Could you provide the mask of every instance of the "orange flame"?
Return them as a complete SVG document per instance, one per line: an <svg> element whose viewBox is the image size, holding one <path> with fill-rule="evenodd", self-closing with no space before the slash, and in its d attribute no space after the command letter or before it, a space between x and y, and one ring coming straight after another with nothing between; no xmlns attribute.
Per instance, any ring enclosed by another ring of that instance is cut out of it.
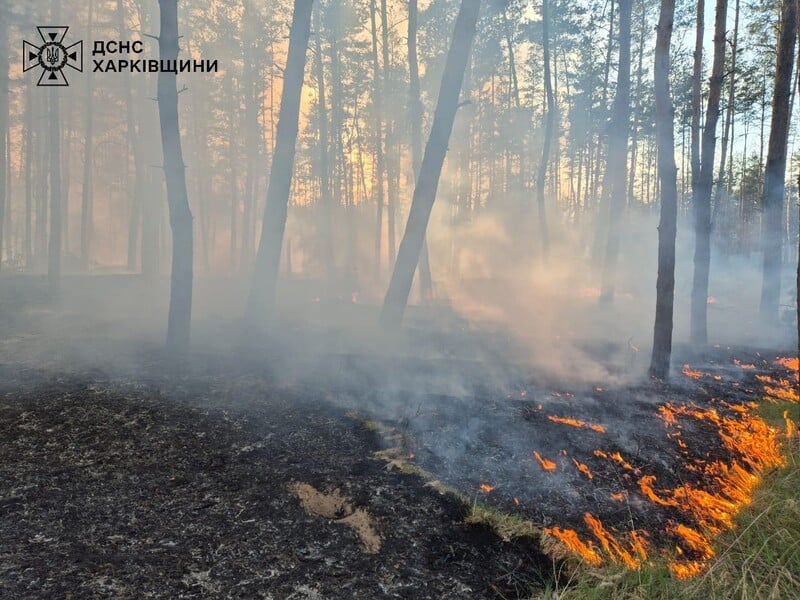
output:
<svg viewBox="0 0 800 600"><path fill-rule="evenodd" d="M603 562L601 556L594 548L591 542L583 542L575 531L570 529L562 529L558 527L544 529L545 534L549 535L559 540L567 549L580 556L588 563L593 566L600 566Z"/></svg>
<svg viewBox="0 0 800 600"><path fill-rule="evenodd" d="M593 474L587 465L578 461L573 457L572 460L579 472L580 472L587 476L590 480L593 479Z"/></svg>
<svg viewBox="0 0 800 600"><path fill-rule="evenodd" d="M610 454L599 450L595 450L594 453L595 456L601 458L614 461L620 464L626 470L634 470L634 467L627 462L621 455L618 451Z"/></svg>
<svg viewBox="0 0 800 600"><path fill-rule="evenodd" d="M571 418L554 416L551 415L547 417L550 421L571 426L578 428L587 428L600 433L605 433L606 429L602 425L596 424L590 424L584 421Z"/></svg>
<svg viewBox="0 0 800 600"><path fill-rule="evenodd" d="M557 468L557 464L552 461L542 457L538 452L534 451L533 453L536 459L539 463L542 469L546 471L552 471Z"/></svg>
<svg viewBox="0 0 800 600"><path fill-rule="evenodd" d="M494 487L484 483L481 483L479 487L483 492L488 493L492 491L493 491Z"/></svg>
<svg viewBox="0 0 800 600"><path fill-rule="evenodd" d="M798 365L799 361L798 358L779 357L775 362L775 364L782 366L788 369L796 371L800 368Z"/></svg>

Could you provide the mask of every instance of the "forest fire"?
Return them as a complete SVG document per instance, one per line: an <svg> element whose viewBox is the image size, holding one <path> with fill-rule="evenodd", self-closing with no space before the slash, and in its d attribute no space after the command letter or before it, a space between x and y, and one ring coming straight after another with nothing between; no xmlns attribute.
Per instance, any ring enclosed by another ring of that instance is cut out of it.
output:
<svg viewBox="0 0 800 600"><path fill-rule="evenodd" d="M622 532L609 530L597 517L587 513L584 518L588 538L573 529L554 527L546 529L547 534L557 539L568 549L594 566L606 561L615 562L636 570L654 552L665 556L674 575L685 580L702 572L715 554L712 541L717 534L733 527L736 514L751 502L752 492L760 482L763 474L784 464L780 440L781 436L793 437L797 430L787 411L784 415L787 430L783 434L766 424L754 411L759 406L755 403L735 403L712 399L710 407L701 407L693 403L683 404L668 402L659 406L656 413L667 429L666 437L676 445L687 471L697 473L699 477L695 482L684 482L674 486L659 485L659 478L645 469L635 467L617 451L594 450L595 458L619 464L625 471L639 474L635 484L638 494L650 504L675 512L660 532L674 540L673 554L666 548L658 550L646 542L647 535L644 531L632 530ZM699 448L690 446L681 438L686 427L710 426L729 455L729 459L711 459ZM629 500L626 492L618 491L611 494L612 501L623 502ZM704 376L703 372L691 370L687 365L683 373L694 379ZM589 476L581 462L573 458L576 468Z"/></svg>

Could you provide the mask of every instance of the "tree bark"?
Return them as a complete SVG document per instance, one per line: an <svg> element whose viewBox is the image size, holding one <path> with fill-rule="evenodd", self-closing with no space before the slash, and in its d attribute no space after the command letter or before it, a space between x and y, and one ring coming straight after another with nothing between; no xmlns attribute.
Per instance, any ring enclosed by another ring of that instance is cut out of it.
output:
<svg viewBox="0 0 800 600"><path fill-rule="evenodd" d="M58 87L53 87L50 92L49 123L49 167L50 189L50 213L48 247L48 285L51 296L55 298L59 296L61 288L62 220L61 173L60 155L61 145L60 117Z"/></svg>
<svg viewBox="0 0 800 600"><path fill-rule="evenodd" d="M310 35L310 24L313 0L295 0L277 129L275 148L267 193L265 210L255 265L254 278L247 306L247 319L251 326L263 325L273 312L290 193L299 123L300 102L306 61L306 51Z"/></svg>
<svg viewBox="0 0 800 600"><path fill-rule="evenodd" d="M412 167L414 179L418 177L422 154L422 128L423 108L420 95L420 84L417 49L418 13L418 0L409 0L408 41L409 79L409 115L411 138ZM418 270L421 296L423 301L429 301L432 297L432 279L428 249L427 238L423 243Z"/></svg>
<svg viewBox="0 0 800 600"><path fill-rule="evenodd" d="M715 160L716 138L721 92L724 76L725 44L727 0L717 0L716 5L714 54L705 123L702 140L700 172L694 197L695 221L695 238L694 271L691 304L690 335L692 343L697 346L704 346L708 341L707 324L707 305L711 250L710 243L711 225L711 198Z"/></svg>
<svg viewBox="0 0 800 600"><path fill-rule="evenodd" d="M436 194L458 105L464 74L475 32L480 8L480 0L463 0L455 24L452 42L448 53L431 131L420 168L406 227L400 246L397 260L385 298L380 317L380 324L385 327L398 327L402 321L414 275L419 259Z"/></svg>
<svg viewBox="0 0 800 600"><path fill-rule="evenodd" d="M89 269L93 220L92 216L93 206L93 149L93 79L92 70L88 70L86 77L85 133L83 177L81 203L81 224L80 265L84 271ZM89 0L88 7L88 27L89 39L91 39L94 19L94 0Z"/></svg>
<svg viewBox="0 0 800 600"><path fill-rule="evenodd" d="M784 211L785 180L790 110L790 100L794 59L794 51L797 35L797 0L784 0L782 9L776 61L776 71L773 94L771 122L762 201L763 216L762 221L763 273L760 312L764 324L773 327L778 324L781 286L782 244L783 235L782 222Z"/></svg>
<svg viewBox="0 0 800 600"><path fill-rule="evenodd" d="M382 111L382 87L380 81L380 70L377 45L376 0L370 0L370 20L372 43L373 89L373 107L375 123L375 151L376 155L375 162L375 192L377 207L376 217L375 264L375 274L379 277L381 269L381 257L383 222L384 196L384 189L383 185L385 165L384 161Z"/></svg>
<svg viewBox="0 0 800 600"><path fill-rule="evenodd" d="M659 148L658 169L661 182L661 201L659 233L657 290L653 345L650 369L650 376L665 380L669 374L672 344L676 229L677 213L677 170L674 157L674 136L673 107L669 82L670 48L676 0L662 0L656 40L654 76L656 115L656 134Z"/></svg>
<svg viewBox="0 0 800 600"><path fill-rule="evenodd" d="M189 346L192 303L193 266L193 220L188 200L179 124L177 78L175 72L160 72L158 76L158 100L164 169L172 237L172 264L167 336L167 347L176 352L186 352ZM160 0L160 25L159 44L161 61L176 61L179 53L178 18L177 0Z"/></svg>
<svg viewBox="0 0 800 600"><path fill-rule="evenodd" d="M600 301L613 302L620 241L620 223L626 202L627 160L630 122L631 62L631 28L633 0L619 0L619 60L617 86L609 135L609 145L604 184L604 192L608 197L606 204L609 206L608 235L602 274L602 287Z"/></svg>
<svg viewBox="0 0 800 600"><path fill-rule="evenodd" d="M333 240L333 223L329 147L329 125L324 67L320 29L320 19L316 18L315 42L316 74L318 93L319 128L320 177L320 190L319 223L322 246L321 251L326 287L330 292L334 269Z"/></svg>
<svg viewBox="0 0 800 600"><path fill-rule="evenodd" d="M696 16L696 31L695 46L693 59L692 94L691 141L691 185L693 197L697 196L701 166L700 149L700 140L702 109L701 105L702 97L702 71L705 4L704 0L698 0Z"/></svg>
<svg viewBox="0 0 800 600"><path fill-rule="evenodd" d="M0 267L1 269L4 256L4 249L6 221L10 214L10 207L6 207L7 201L6 192L7 158L7 146L6 142L9 120L9 99L8 94L9 90L8 69L8 30L9 8L4 3L0 8L0 146Z"/></svg>
<svg viewBox="0 0 800 600"><path fill-rule="evenodd" d="M542 33L546 110L544 126L544 136L542 148L542 154L536 180L536 199L538 208L539 232L543 256L547 258L549 251L549 237L546 213L545 194L545 180L549 161L553 135L555 103L552 82L550 60L549 25L549 0L542 0Z"/></svg>

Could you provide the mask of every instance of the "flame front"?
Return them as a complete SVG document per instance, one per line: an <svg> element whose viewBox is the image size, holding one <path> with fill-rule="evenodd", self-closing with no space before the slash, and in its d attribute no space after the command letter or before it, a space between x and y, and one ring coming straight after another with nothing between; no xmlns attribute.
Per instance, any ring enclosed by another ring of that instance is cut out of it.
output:
<svg viewBox="0 0 800 600"><path fill-rule="evenodd" d="M550 415L546 417L553 422L567 425L578 428L587 428L599 433L605 433L606 429L602 425L596 424L590 424L584 421L567 417L561 417Z"/></svg>

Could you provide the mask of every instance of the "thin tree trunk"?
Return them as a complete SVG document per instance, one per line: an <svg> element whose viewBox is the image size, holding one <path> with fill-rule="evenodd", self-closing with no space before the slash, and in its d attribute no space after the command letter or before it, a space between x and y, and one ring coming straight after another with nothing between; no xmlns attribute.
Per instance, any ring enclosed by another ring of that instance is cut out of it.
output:
<svg viewBox="0 0 800 600"><path fill-rule="evenodd" d="M385 298L380 317L381 326L396 327L401 323L424 241L426 231L437 190L457 109L466 66L474 37L480 8L480 0L463 0L455 23L453 37L445 66L432 128L420 168L406 228L399 250L398 257Z"/></svg>
<svg viewBox="0 0 800 600"><path fill-rule="evenodd" d="M391 70L389 50L387 0L381 0L380 6L381 16L382 59L383 65L383 97L387 105L386 132L385 136L386 142L387 192L387 211L388 249L389 269L393 268L396 257L396 221L399 180L399 160L398 149L395 143L395 122L390 118L392 93L391 86Z"/></svg>
<svg viewBox="0 0 800 600"><path fill-rule="evenodd" d="M53 87L50 94L49 121L50 136L49 145L50 189L50 218L48 256L48 285L51 296L55 298L59 296L61 288L62 221L61 172L60 155L61 141L58 87Z"/></svg>
<svg viewBox="0 0 800 600"><path fill-rule="evenodd" d="M716 131L718 122L721 91L724 77L726 17L727 11L727 0L717 0L716 5L714 53L705 124L702 141L700 173L694 198L695 218L695 239L694 272L691 305L690 335L692 343L697 346L704 346L707 342L707 304L711 251L710 242L711 226L711 197L715 162L714 157L716 146Z"/></svg>
<svg viewBox="0 0 800 600"><path fill-rule="evenodd" d="M172 236L172 263L167 338L167 347L181 353L188 350L190 336L193 272L193 220L188 200L179 124L177 80L176 73L160 72L158 76L158 100L164 168ZM177 0L160 0L160 19L161 17L159 44L161 61L177 61L179 50L178 19Z"/></svg>
<svg viewBox="0 0 800 600"><path fill-rule="evenodd" d="M24 112L25 132L24 178L25 186L24 254L25 270L31 270L33 266L33 193L32 164L34 160L33 137L33 131L34 127L33 118L31 84L27 83L25 91L25 108Z"/></svg>
<svg viewBox="0 0 800 600"><path fill-rule="evenodd" d="M86 77L85 133L83 178L81 204L81 226L80 265L84 271L89 269L92 237L93 211L93 116L93 79L92 70L88 70ZM88 7L88 30L90 40L92 35L94 12L94 0L89 0Z"/></svg>
<svg viewBox="0 0 800 600"><path fill-rule="evenodd" d="M712 222L716 223L720 208L723 193L726 189L725 178L728 149L733 153L733 145L731 141L731 130L735 108L735 94L737 59L737 50L740 12L740 1L736 0L733 36L731 46L731 65L728 86L728 95L723 132L717 182L712 210Z"/></svg>
<svg viewBox="0 0 800 600"><path fill-rule="evenodd" d="M377 44L376 1L370 0L370 20L372 43L373 91L375 130L376 139L375 144L375 192L377 207L377 215L375 250L375 274L379 277L381 269L381 257L384 201L384 189L383 185L385 165L384 163L382 111L382 88L380 80L380 71Z"/></svg>
<svg viewBox="0 0 800 600"><path fill-rule="evenodd" d="M321 253L326 282L326 288L330 288L333 276L334 267L333 242L333 218L330 189L331 185L329 152L329 130L327 100L319 20L316 18L315 37L316 73L318 95L319 131L320 173L320 193L319 224L322 243Z"/></svg>
<svg viewBox="0 0 800 600"><path fill-rule="evenodd" d="M553 136L555 104L552 83L550 63L549 24L549 0L542 0L542 40L543 46L544 80L546 107L542 153L536 181L536 199L538 208L539 232L543 257L547 258L549 251L549 238L546 212L545 195L545 182Z"/></svg>
<svg viewBox="0 0 800 600"><path fill-rule="evenodd" d="M276 141L267 193L265 209L255 266L254 279L247 306L247 320L252 325L259 325L271 317L273 311L291 187L299 122L300 103L306 60L306 51L310 35L310 25L313 0L295 0L277 129Z"/></svg>
<svg viewBox="0 0 800 600"><path fill-rule="evenodd" d="M608 197L606 204L609 208L608 233L602 276L602 288L600 301L613 302L620 241L620 223L626 202L627 164L627 155L629 134L631 82L630 78L631 58L631 24L633 0L619 0L619 60L617 86L609 135L609 144L606 174L604 180L604 192Z"/></svg>
<svg viewBox="0 0 800 600"><path fill-rule="evenodd" d="M0 7L0 162L0 200L0 267L1 269L4 256L4 232L7 220L10 216L10 205L7 209L6 185L7 166L10 162L7 156L7 134L9 122L9 99L8 94L9 90L8 71L8 6L4 4Z"/></svg>
<svg viewBox="0 0 800 600"><path fill-rule="evenodd" d="M782 7L775 80L773 94L771 124L762 200L763 211L762 226L763 262L763 274L760 311L764 323L775 327L779 321L779 314L781 283L782 243L783 236L782 221L784 210L785 180L790 111L789 107L792 84L792 74L794 62L794 51L797 34L797 0L784 0Z"/></svg>
<svg viewBox="0 0 800 600"><path fill-rule="evenodd" d="M418 0L409 0L408 40L409 82L409 115L411 138L412 167L414 179L418 177L422 154L422 127L423 109L420 94L420 85L417 50L418 8ZM428 250L427 237L423 243L418 270L421 296L423 301L429 301L432 297L432 278Z"/></svg>
<svg viewBox="0 0 800 600"><path fill-rule="evenodd" d="M704 0L698 0L696 16L696 29L695 46L693 58L692 98L691 135L691 185L693 197L697 197L701 166L700 143L702 109L701 105L702 97L702 72L705 5Z"/></svg>
<svg viewBox="0 0 800 600"><path fill-rule="evenodd" d="M659 232L657 295L653 345L650 369L650 376L665 380L669 374L672 344L676 229L677 213L677 170L674 158L674 133L673 110L669 81L670 50L675 4L675 0L662 0L660 17L657 29L654 74L656 113L656 132L659 148L658 170L661 183L661 206Z"/></svg>

